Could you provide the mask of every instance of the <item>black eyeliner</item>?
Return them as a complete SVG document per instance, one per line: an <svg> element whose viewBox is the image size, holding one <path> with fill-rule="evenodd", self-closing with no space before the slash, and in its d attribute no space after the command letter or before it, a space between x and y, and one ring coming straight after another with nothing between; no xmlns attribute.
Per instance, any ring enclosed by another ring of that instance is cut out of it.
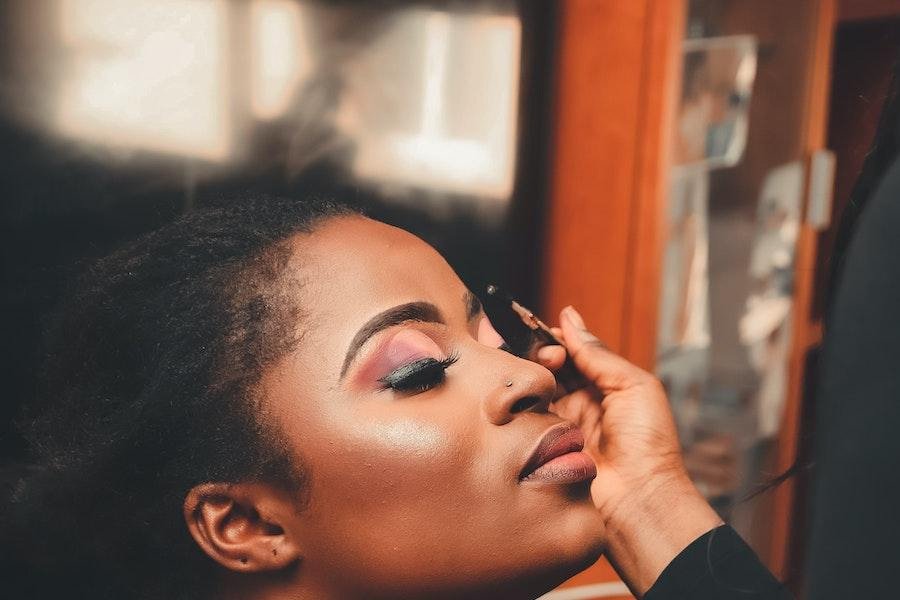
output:
<svg viewBox="0 0 900 600"><path fill-rule="evenodd" d="M377 381L385 385L387 389L393 389L399 391L424 391L442 382L444 377L444 371L458 360L458 354L454 353L441 361L430 357L419 359L397 368Z"/></svg>

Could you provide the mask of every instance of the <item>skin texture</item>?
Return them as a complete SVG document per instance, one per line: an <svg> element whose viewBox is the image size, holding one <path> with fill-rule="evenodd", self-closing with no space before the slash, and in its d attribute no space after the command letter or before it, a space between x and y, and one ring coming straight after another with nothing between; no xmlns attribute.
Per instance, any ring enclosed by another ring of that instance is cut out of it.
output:
<svg viewBox="0 0 900 600"><path fill-rule="evenodd" d="M481 313L467 314L466 289L449 266L430 246L404 231L357 216L332 219L313 233L290 239L295 255L286 278L304 283L296 293L304 314L297 328L299 347L266 372L258 391L263 416L279 425L298 464L305 466L306 488L292 494L261 483L210 483L195 487L185 500L185 516L189 531L205 553L228 569L220 597L263 598L534 598L595 561L603 549L637 598L642 596L676 555L700 535L721 523L691 483L683 464L674 423L662 387L656 379L603 347L571 307L562 311L557 335L592 386L561 396L551 372L562 364L565 354L561 347L543 347L533 363L498 349L502 341ZM520 480L520 472L545 432L566 423L575 423L584 435L586 452L596 465L597 476L572 483ZM440 383L420 392L387 389L382 378L404 365L426 357L439 360L454 357ZM406 321L382 330L359 344L359 330L385 310L412 302L431 304L442 323ZM359 345L357 354L348 360L348 348Z"/></svg>
<svg viewBox="0 0 900 600"><path fill-rule="evenodd" d="M299 292L304 314L299 348L266 373L261 384L262 410L282 428L298 461L308 467L309 478L301 509L296 498L282 497L263 485L199 486L187 497L186 515L191 532L208 555L236 572L283 573L262 585L260 578L244 578L227 587L243 594L251 581L258 596L325 598L535 597L596 560L602 549L605 529L590 494L590 480L566 484L519 480L519 473L545 432L564 421L548 409L557 389L551 371L498 349L500 340L480 314L469 320L464 299L468 291L445 261L430 246L404 231L357 216L331 220L310 235L294 237L299 279L307 283ZM379 332L365 342L342 376L347 348L365 322L388 308L411 302L429 302L437 308L444 323L406 322ZM439 385L418 393L393 391L377 380L413 359L428 357L440 360L452 354L458 358Z"/></svg>

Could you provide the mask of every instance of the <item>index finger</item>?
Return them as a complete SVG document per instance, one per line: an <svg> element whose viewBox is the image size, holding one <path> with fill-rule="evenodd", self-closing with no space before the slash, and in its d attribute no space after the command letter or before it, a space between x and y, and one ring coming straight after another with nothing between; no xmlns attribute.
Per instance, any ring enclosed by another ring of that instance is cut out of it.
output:
<svg viewBox="0 0 900 600"><path fill-rule="evenodd" d="M588 331L582 318L573 307L567 306L561 313L561 320L563 339L572 360L578 369L605 394L615 391L626 389L651 380L653 376L609 350L598 338Z"/></svg>
<svg viewBox="0 0 900 600"><path fill-rule="evenodd" d="M566 351L564 347L559 345L547 345L538 349L535 355L535 361L551 371L557 371L564 363L566 356Z"/></svg>

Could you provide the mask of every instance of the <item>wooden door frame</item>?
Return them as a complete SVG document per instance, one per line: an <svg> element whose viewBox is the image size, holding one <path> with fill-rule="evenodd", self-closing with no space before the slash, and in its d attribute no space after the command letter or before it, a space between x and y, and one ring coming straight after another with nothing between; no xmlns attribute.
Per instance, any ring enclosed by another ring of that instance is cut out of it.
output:
<svg viewBox="0 0 900 600"><path fill-rule="evenodd" d="M654 369L667 192L669 179L671 139L681 75L682 45L687 10L686 1L648 0L566 0L560 3L558 69L549 197L545 226L546 253L542 273L542 308L550 321L565 304L575 304L589 325L612 349L644 368ZM804 224L798 239L794 307L795 336L791 347L787 407L777 447L777 468L789 468L797 454L801 430L805 361L810 348L821 341L821 325L810 316L816 232ZM802 146L806 156L825 146L831 49L838 12L837 0L817 0L808 76L804 84L808 107L802 127ZM799 511L796 482L790 480L775 491L768 566L781 578L797 567L791 543L798 534L795 517Z"/></svg>
<svg viewBox="0 0 900 600"><path fill-rule="evenodd" d="M559 4L559 28L549 191L544 237L546 242L542 273L541 310L554 323L560 309L569 303L577 307L591 328L612 348L646 369L652 369L655 361L655 335L661 274L662 242L671 142L681 74L682 44L687 13L686 0L565 0ZM609 563L603 560L566 583L565 588L618 580ZM623 591L621 596L612 591L615 598L632 597Z"/></svg>
<svg viewBox="0 0 900 600"><path fill-rule="evenodd" d="M644 368L653 368L655 352L655 332L660 284L662 229L668 179L671 139L681 74L682 45L687 8L685 0L567 0L561 4L555 122L549 201L546 223L546 253L542 278L542 307L550 320L567 304L575 305L588 323L609 346Z"/></svg>

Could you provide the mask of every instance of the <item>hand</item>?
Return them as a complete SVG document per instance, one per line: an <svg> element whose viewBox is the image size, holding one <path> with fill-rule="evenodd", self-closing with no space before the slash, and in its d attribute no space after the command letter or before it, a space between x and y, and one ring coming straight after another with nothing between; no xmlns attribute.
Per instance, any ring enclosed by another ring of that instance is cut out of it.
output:
<svg viewBox="0 0 900 600"><path fill-rule="evenodd" d="M677 554L693 540L722 522L693 486L683 464L677 433L664 389L656 378L608 350L586 328L582 319L573 308L567 307L560 314L561 328L558 332L576 366L591 383L588 387L559 397L551 409L562 417L578 424L586 438L586 450L595 460L599 472L591 487L594 502L606 525L608 540L607 556L636 595L642 595ZM537 360L552 370L560 367L566 355L559 346L548 346L539 351Z"/></svg>
<svg viewBox="0 0 900 600"><path fill-rule="evenodd" d="M610 351L586 329L580 315L570 306L561 312L562 328L558 330L575 364L592 385L559 397L551 409L562 417L579 425L586 438L586 450L598 465L598 474L592 489L595 504L602 514L610 516L625 497L639 488L663 479L686 478L677 433L663 388L656 378ZM547 346L539 351L538 360L553 371L561 365L565 352L558 346Z"/></svg>

